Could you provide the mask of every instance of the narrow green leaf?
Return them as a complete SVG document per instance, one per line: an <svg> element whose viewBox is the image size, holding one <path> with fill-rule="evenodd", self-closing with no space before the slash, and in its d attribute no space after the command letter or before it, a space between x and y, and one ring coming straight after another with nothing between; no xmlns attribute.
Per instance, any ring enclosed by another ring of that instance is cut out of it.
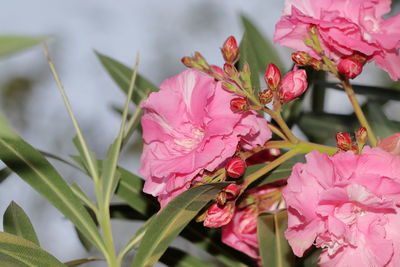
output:
<svg viewBox="0 0 400 267"><path fill-rule="evenodd" d="M95 212L97 212L97 208L94 203L91 202L87 196L79 186L78 184L74 183L72 183L71 186L70 186L75 195L82 201L82 203L91 209Z"/></svg>
<svg viewBox="0 0 400 267"><path fill-rule="evenodd" d="M132 69L119 62L116 60L102 54L98 52L95 52L103 66L107 71L120 88L127 94L128 93L129 83L132 76ZM158 91L157 87L145 78L138 73L135 83L134 92L132 98L133 101L136 105L139 104L141 100L147 97L146 90L150 88L152 92L154 91Z"/></svg>
<svg viewBox="0 0 400 267"><path fill-rule="evenodd" d="M287 211L283 210L275 213L265 213L258 216L257 223L257 233L260 253L262 261L264 267L270 266L279 267L294 267L294 263L295 259L294 255L287 241L284 236L284 232L287 228Z"/></svg>
<svg viewBox="0 0 400 267"><path fill-rule="evenodd" d="M212 199L216 197L217 193L221 191L228 183L216 183L214 184L207 184L193 188L179 195L161 210L149 226L135 256L132 266L136 267L154 265L159 259L174 239L208 202Z"/></svg>
<svg viewBox="0 0 400 267"><path fill-rule="evenodd" d="M76 148L81 156L83 166L90 174L90 164L92 164L93 170L98 177L99 175L98 164L96 154L93 152L88 149L90 148L84 148L84 146L77 135L72 140ZM88 159L85 156L85 150L87 151Z"/></svg>
<svg viewBox="0 0 400 267"><path fill-rule="evenodd" d="M78 229L102 251L105 250L103 241L98 231L96 226L88 213L74 194L67 183L63 179L54 167L46 160L42 154L18 136L8 125L4 118L0 115L0 158L4 163L37 191L46 198L75 225Z"/></svg>
<svg viewBox="0 0 400 267"><path fill-rule="evenodd" d="M64 267L66 266L59 261L53 256L48 253L32 242L28 240L22 238L8 233L0 232L0 258L1 266L42 267Z"/></svg>
<svg viewBox="0 0 400 267"><path fill-rule="evenodd" d="M12 201L6 210L3 217L3 228L5 232L21 237L30 241L34 243L40 247L40 244L36 234L33 226L29 218L22 208L13 201Z"/></svg>
<svg viewBox="0 0 400 267"><path fill-rule="evenodd" d="M83 259L78 259L70 261L64 263L66 266L71 267L79 266L83 264L90 263L88 262L100 261L104 261L104 259L96 258L81 258Z"/></svg>
<svg viewBox="0 0 400 267"><path fill-rule="evenodd" d="M251 72L251 80L252 86L257 92L260 88L259 71L258 66L257 57L256 53L253 48L249 39L248 34L249 33L245 32L239 46L240 52L240 58L238 62L239 70L243 69L244 64L247 63L249 64Z"/></svg>
<svg viewBox="0 0 400 267"><path fill-rule="evenodd" d="M32 37L24 36L0 36L0 57L2 57L10 55L27 49L37 45L44 42L46 39L46 37L36 36L37 37L31 36Z"/></svg>
<svg viewBox="0 0 400 267"><path fill-rule="evenodd" d="M264 37L253 23L247 17L242 15L241 17L242 23L244 27L247 39L251 48L256 56L256 60L258 68L257 67L259 73L264 74L266 67L269 63L273 63L279 67L283 71L286 69L282 61L279 57L274 45L265 37Z"/></svg>
<svg viewBox="0 0 400 267"><path fill-rule="evenodd" d="M7 167L6 167L0 170L0 183L1 183L6 179L12 174L12 170Z"/></svg>
<svg viewBox="0 0 400 267"><path fill-rule="evenodd" d="M181 267L217 267L217 265L202 260L189 254L188 253L176 248L168 248L166 252L164 254L160 259L161 263L162 262L168 266Z"/></svg>

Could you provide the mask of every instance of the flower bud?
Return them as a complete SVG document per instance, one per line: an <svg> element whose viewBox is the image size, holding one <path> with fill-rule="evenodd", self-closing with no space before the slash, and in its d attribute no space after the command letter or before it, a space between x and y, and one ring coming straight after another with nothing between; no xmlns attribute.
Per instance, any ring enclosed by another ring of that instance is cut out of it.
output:
<svg viewBox="0 0 400 267"><path fill-rule="evenodd" d="M266 69L266 71L264 77L266 83L271 90L276 90L278 87L280 83L281 79L281 74L279 69L275 64L271 63L269 63Z"/></svg>
<svg viewBox="0 0 400 267"><path fill-rule="evenodd" d="M352 58L356 59L358 61L362 64L364 65L367 62L368 58L366 55L359 52L355 52L352 56Z"/></svg>
<svg viewBox="0 0 400 267"><path fill-rule="evenodd" d="M382 140L379 144L378 147L386 151L395 155L400 155L400 133L396 133L396 134L391 135Z"/></svg>
<svg viewBox="0 0 400 267"><path fill-rule="evenodd" d="M221 83L222 87L222 88L229 92L234 93L236 93L239 89L237 85L233 82L229 81L225 81Z"/></svg>
<svg viewBox="0 0 400 267"><path fill-rule="evenodd" d="M222 206L225 205L228 196L226 192L222 191L217 195L217 201L218 205Z"/></svg>
<svg viewBox="0 0 400 267"><path fill-rule="evenodd" d="M313 69L317 70L317 71L322 69L323 67L323 63L321 61L314 58L312 58L309 63L309 64Z"/></svg>
<svg viewBox="0 0 400 267"><path fill-rule="evenodd" d="M231 64L225 63L223 68L225 73L226 73L228 77L233 78L238 76L238 72L236 68L236 67Z"/></svg>
<svg viewBox="0 0 400 267"><path fill-rule="evenodd" d="M367 141L368 136L367 129L365 127L361 127L357 130L356 135L356 137L357 143L363 146Z"/></svg>
<svg viewBox="0 0 400 267"><path fill-rule="evenodd" d="M229 223L231 220L234 214L235 210L235 202L231 201L222 206L217 204L217 203L212 204L208 210L207 210L203 224L207 227L214 228L220 227Z"/></svg>
<svg viewBox="0 0 400 267"><path fill-rule="evenodd" d="M291 71L283 78L281 87L280 87L279 91L280 97L280 101L283 103L287 103L304 93L308 86L306 70L300 69L295 71Z"/></svg>
<svg viewBox="0 0 400 267"><path fill-rule="evenodd" d="M296 64L301 66L308 65L312 58L308 53L300 51L299 51L291 54L292 61Z"/></svg>
<svg viewBox="0 0 400 267"><path fill-rule="evenodd" d="M270 103L273 97L273 91L271 89L267 89L263 91L259 91L258 93L260 102L265 105L266 104Z"/></svg>
<svg viewBox="0 0 400 267"><path fill-rule="evenodd" d="M194 66L193 61L191 57L186 56L182 58L181 61L186 67L191 68Z"/></svg>
<svg viewBox="0 0 400 267"><path fill-rule="evenodd" d="M240 192L240 187L236 184L231 184L227 186L223 191L227 193L226 194L227 199L233 199L237 197Z"/></svg>
<svg viewBox="0 0 400 267"><path fill-rule="evenodd" d="M221 49L222 54L226 63L230 64L234 64L237 60L239 56L239 49L237 45L236 39L232 36L229 36L224 43L222 48Z"/></svg>
<svg viewBox="0 0 400 267"><path fill-rule="evenodd" d="M246 165L245 161L240 158L236 157L237 158L232 158L227 164L225 167L227 174L232 178L238 178L243 175L246 169Z"/></svg>
<svg viewBox="0 0 400 267"><path fill-rule="evenodd" d="M249 106L247 100L243 98L237 97L239 98L233 98L230 102L230 106L231 110L235 113L240 113L245 112L249 110Z"/></svg>
<svg viewBox="0 0 400 267"><path fill-rule="evenodd" d="M352 140L350 135L346 133L342 132L338 132L336 135L336 141L337 147L344 151L347 151L352 149Z"/></svg>
<svg viewBox="0 0 400 267"><path fill-rule="evenodd" d="M221 78L221 81L225 75L224 71L219 67L215 65L211 65L210 68L211 66L211 70L214 74L214 76L217 76Z"/></svg>
<svg viewBox="0 0 400 267"><path fill-rule="evenodd" d="M356 59L351 57L347 57L340 60L337 66L338 67L338 71L344 75L346 77L350 79L354 79L356 77L361 73L363 69L363 65L360 61Z"/></svg>

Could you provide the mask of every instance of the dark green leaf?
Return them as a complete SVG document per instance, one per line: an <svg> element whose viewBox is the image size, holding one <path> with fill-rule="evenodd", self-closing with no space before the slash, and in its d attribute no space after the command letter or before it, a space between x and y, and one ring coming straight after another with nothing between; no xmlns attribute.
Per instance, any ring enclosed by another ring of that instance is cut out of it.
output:
<svg viewBox="0 0 400 267"><path fill-rule="evenodd" d="M240 58L238 62L239 70L242 70L245 63L248 63L250 67L251 73L251 80L252 86L257 92L260 88L259 74L258 67L257 56L252 46L247 33L245 32L242 39L239 47L240 51Z"/></svg>
<svg viewBox="0 0 400 267"><path fill-rule="evenodd" d="M252 22L245 16L241 16L242 23L244 27L245 33L250 46L256 56L257 68L259 73L264 74L268 63L273 63L279 67L283 71L285 70L285 66L279 57L274 45L270 41L264 37Z"/></svg>
<svg viewBox="0 0 400 267"><path fill-rule="evenodd" d="M28 240L22 238L8 233L0 232L0 260L1 266L5 266L34 267L64 267L66 266L59 261L53 256L48 253L32 242Z"/></svg>
<svg viewBox="0 0 400 267"><path fill-rule="evenodd" d="M37 45L44 42L46 38L44 37L36 36L38 37L18 36L0 36L0 57L2 57L10 55L27 49Z"/></svg>
<svg viewBox="0 0 400 267"><path fill-rule="evenodd" d="M6 167L0 170L0 183L1 183L6 179L12 174L12 170L7 167Z"/></svg>
<svg viewBox="0 0 400 267"><path fill-rule="evenodd" d="M2 116L0 116L0 158L4 163L37 191L46 198L61 212L88 238L101 250L104 251L104 244L95 224L85 209L81 204L79 200L74 194L67 183L63 179L54 167L46 160L42 154L18 136L8 125Z"/></svg>
<svg viewBox="0 0 400 267"><path fill-rule="evenodd" d="M70 261L64 263L66 266L71 267L79 266L86 263L97 261L104 261L104 259L94 258L81 258L83 259L78 259Z"/></svg>
<svg viewBox="0 0 400 267"><path fill-rule="evenodd" d="M188 190L179 195L166 206L162 209L150 224L140 245L134 259L132 266L138 267L141 266L151 266L155 264L163 254L173 240L209 201L216 197L217 193L221 191L228 183L216 183L214 184L208 184L196 187Z"/></svg>
<svg viewBox="0 0 400 267"><path fill-rule="evenodd" d="M15 235L30 241L34 243L40 247L40 244L31 221L22 208L13 201L12 201L6 210L3 217L3 228L5 232Z"/></svg>
<svg viewBox="0 0 400 267"><path fill-rule="evenodd" d="M126 94L128 91L130 80L132 76L132 69L113 59L98 52L95 53L99 59L104 67L113 79ZM136 105L139 104L142 99L147 97L146 90L150 88L151 92L158 91L158 88L145 78L138 74L136 78L134 90L132 98L133 101Z"/></svg>
<svg viewBox="0 0 400 267"><path fill-rule="evenodd" d="M287 241L284 236L284 232L287 228L287 211L283 210L275 213L265 213L260 215L257 220L257 233L260 253L263 264L264 267L270 266L279 267L294 267L294 263L295 259L294 255Z"/></svg>
<svg viewBox="0 0 400 267"><path fill-rule="evenodd" d="M168 248L166 252L164 254L160 259L161 263L162 262L168 266L179 267L217 267L217 265L202 260L189 254L188 253L176 248Z"/></svg>

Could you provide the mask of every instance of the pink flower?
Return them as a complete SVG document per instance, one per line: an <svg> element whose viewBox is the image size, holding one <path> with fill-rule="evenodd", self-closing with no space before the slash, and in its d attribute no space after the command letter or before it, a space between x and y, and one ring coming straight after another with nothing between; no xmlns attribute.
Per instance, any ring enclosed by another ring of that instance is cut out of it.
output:
<svg viewBox="0 0 400 267"><path fill-rule="evenodd" d="M253 198L256 204L250 205L241 209L237 209L235 214L230 223L222 227L222 241L226 244L242 252L255 259L260 260L258 248L259 247L257 237L257 217L260 212L272 211L284 208L285 205L281 198L282 183L280 182L276 184L269 184L257 187L248 191L247 194L247 198Z"/></svg>
<svg viewBox="0 0 400 267"><path fill-rule="evenodd" d="M307 163L299 163L295 165L283 194L288 210L288 228L285 234L295 254L300 257L313 244L323 249L320 258L320 266L354 266L355 261L360 266L382 266L391 267L400 266L400 233L398 229L400 221L399 205L400 197L400 158L378 148L364 147L362 154L355 154L349 151L330 156L314 151L306 155Z"/></svg>
<svg viewBox="0 0 400 267"><path fill-rule="evenodd" d="M139 172L146 178L144 192L157 196L162 207L175 196L188 189L192 182L199 181L204 171L213 171L217 168L222 168L226 160L234 155L239 141L244 149L250 149L255 146L264 144L271 137L271 133L264 118L251 111L238 114L233 113L230 108L230 102L234 95L222 89L220 82L216 83L213 78L198 71L190 69L161 83L160 92L152 93L142 106L144 110L142 121L144 143L144 149L141 160L141 168Z"/></svg>
<svg viewBox="0 0 400 267"><path fill-rule="evenodd" d="M287 103L304 93L308 86L307 77L306 71L303 69L299 69L297 70L291 71L285 75L285 76L282 81L281 87L279 89L280 100L284 103Z"/></svg>
<svg viewBox="0 0 400 267"><path fill-rule="evenodd" d="M400 133L396 133L396 134L391 135L382 140L379 145L380 148L386 151L396 155L400 155Z"/></svg>
<svg viewBox="0 0 400 267"><path fill-rule="evenodd" d="M234 214L235 210L235 203L234 201L230 201L226 203L224 204L226 205L220 205L217 203L212 204L208 210L207 210L204 222L203 221L204 226L212 228L217 228L225 225L229 223L231 220Z"/></svg>
<svg viewBox="0 0 400 267"><path fill-rule="evenodd" d="M390 75L393 80L398 80L400 77L400 58L398 50L400 46L400 14L385 20L381 17L390 11L391 0L286 0L282 18L276 26L276 31L274 37L274 41L294 49L307 52L312 56L319 59L320 57L314 50L304 44L304 39L308 34L308 29L310 25L316 25L318 29L321 44L327 56L336 61L343 56L350 56L356 51L367 56Z"/></svg>

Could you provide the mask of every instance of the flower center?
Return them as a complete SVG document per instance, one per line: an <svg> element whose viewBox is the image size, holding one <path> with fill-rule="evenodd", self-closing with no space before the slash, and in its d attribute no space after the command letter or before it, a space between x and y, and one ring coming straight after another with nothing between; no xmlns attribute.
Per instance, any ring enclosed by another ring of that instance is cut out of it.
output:
<svg viewBox="0 0 400 267"><path fill-rule="evenodd" d="M204 131L201 129L190 124L185 124L175 132L173 141L175 144L174 149L180 152L188 153L188 152L192 151L195 146L201 142L204 136Z"/></svg>

